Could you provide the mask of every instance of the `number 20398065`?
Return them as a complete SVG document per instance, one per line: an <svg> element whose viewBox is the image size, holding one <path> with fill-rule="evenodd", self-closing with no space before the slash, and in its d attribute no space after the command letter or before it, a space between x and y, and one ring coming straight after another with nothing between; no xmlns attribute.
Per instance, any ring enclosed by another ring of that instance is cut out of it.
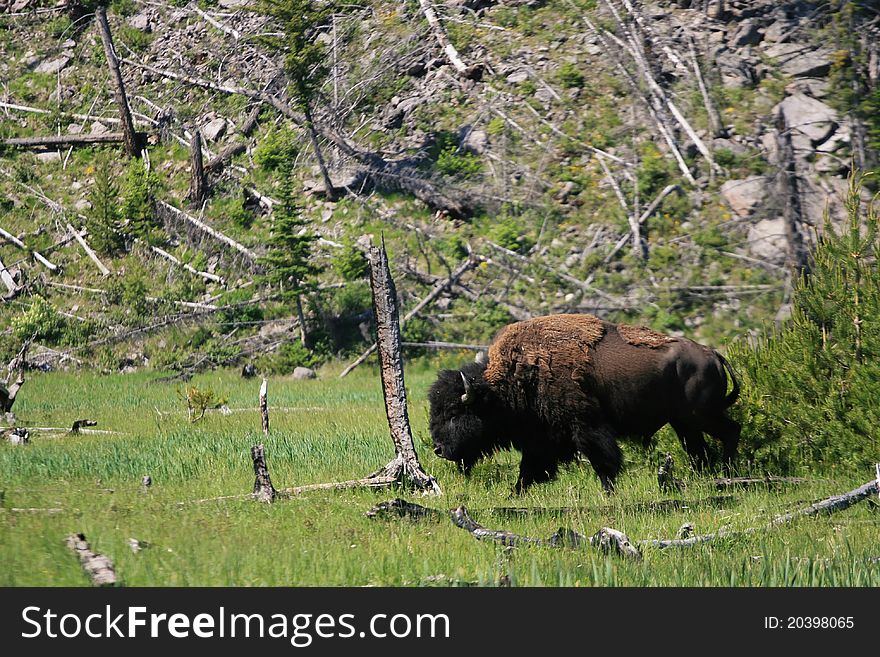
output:
<svg viewBox="0 0 880 657"><path fill-rule="evenodd" d="M852 629L854 626L854 617L850 616L845 617L811 616L790 616L786 617L768 616L764 616L764 629Z"/></svg>

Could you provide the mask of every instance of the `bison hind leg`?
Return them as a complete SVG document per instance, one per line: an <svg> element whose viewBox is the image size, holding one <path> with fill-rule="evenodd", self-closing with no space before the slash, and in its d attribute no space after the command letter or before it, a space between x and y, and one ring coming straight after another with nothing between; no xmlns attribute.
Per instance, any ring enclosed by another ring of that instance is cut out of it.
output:
<svg viewBox="0 0 880 657"><path fill-rule="evenodd" d="M704 471L708 466L710 461L707 445L703 435L703 431L697 423L691 419L687 421L675 421L670 423L677 435L683 448L688 455L692 465L698 472Z"/></svg>
<svg viewBox="0 0 880 657"><path fill-rule="evenodd" d="M613 492L615 481L622 467L623 457L614 432L609 426L602 425L591 427L575 427L574 439L579 451L585 454L599 478L605 491L609 493Z"/></svg>
<svg viewBox="0 0 880 657"><path fill-rule="evenodd" d="M722 413L709 420L704 423L704 430L722 443L722 455L723 465L728 475L732 474L733 466L737 453L740 440L741 424Z"/></svg>

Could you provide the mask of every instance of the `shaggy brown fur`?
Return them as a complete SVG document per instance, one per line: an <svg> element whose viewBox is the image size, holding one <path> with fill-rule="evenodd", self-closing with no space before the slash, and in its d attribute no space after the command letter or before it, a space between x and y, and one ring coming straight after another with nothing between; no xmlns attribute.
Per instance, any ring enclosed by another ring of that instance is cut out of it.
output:
<svg viewBox="0 0 880 657"><path fill-rule="evenodd" d="M590 350L605 334L605 324L597 317L589 315L560 314L536 318L507 326L499 332L488 352L488 364L484 377L489 384L498 384L519 369L536 367L542 370L563 370L573 378L578 378L584 373L586 365L590 362Z"/></svg>
<svg viewBox="0 0 880 657"><path fill-rule="evenodd" d="M656 348L674 341L674 338L658 332L643 326L636 326L621 324L617 326L617 330L621 337L629 344L635 346L644 346Z"/></svg>
<svg viewBox="0 0 880 657"><path fill-rule="evenodd" d="M488 365L469 364L460 371L443 370L429 392L431 433L437 455L460 463L466 472L481 458L500 448L513 447L523 452L517 489L554 477L559 464L572 460L578 452L586 454L606 489L610 489L623 463L617 440L628 436L646 444L663 425L670 423L696 465L705 465L710 455L702 433L709 433L723 443L723 459L730 464L736 455L740 426L724 412L738 397L739 387L727 361L712 349L683 338L672 338L643 327L618 326L589 315L555 315L518 322L503 329L490 347ZM728 381L733 380L733 389L727 393Z"/></svg>

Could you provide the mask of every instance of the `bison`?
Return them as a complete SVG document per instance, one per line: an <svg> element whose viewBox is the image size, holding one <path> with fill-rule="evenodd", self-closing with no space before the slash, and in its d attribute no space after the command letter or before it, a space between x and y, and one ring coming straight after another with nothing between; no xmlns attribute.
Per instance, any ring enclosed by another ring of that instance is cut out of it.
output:
<svg viewBox="0 0 880 657"><path fill-rule="evenodd" d="M636 438L648 446L654 433L669 422L695 466L701 469L710 462L704 432L721 441L723 459L729 468L736 455L741 426L727 416L726 409L738 399L739 385L729 364L717 351L687 339L667 336L647 328L607 322L592 315L559 315L536 318L510 325L501 330L489 348L487 363L471 363L459 370L442 370L429 392L430 430L436 455L458 463L466 475L481 458L501 449L516 448L522 455L516 491L554 478L561 463L570 462L579 452L589 460L606 491L611 492L623 461L617 438ZM728 376L733 386L728 393Z"/></svg>

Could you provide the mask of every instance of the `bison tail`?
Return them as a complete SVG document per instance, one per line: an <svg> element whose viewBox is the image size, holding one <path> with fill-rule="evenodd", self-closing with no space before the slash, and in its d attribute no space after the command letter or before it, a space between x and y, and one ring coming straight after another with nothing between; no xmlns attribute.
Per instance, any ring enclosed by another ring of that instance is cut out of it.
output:
<svg viewBox="0 0 880 657"><path fill-rule="evenodd" d="M735 403L739 396L740 390L740 386L736 376L735 371L731 365L724 356L716 352L716 354L726 371L732 383L733 387L731 391L725 396L725 407L728 407Z"/></svg>

